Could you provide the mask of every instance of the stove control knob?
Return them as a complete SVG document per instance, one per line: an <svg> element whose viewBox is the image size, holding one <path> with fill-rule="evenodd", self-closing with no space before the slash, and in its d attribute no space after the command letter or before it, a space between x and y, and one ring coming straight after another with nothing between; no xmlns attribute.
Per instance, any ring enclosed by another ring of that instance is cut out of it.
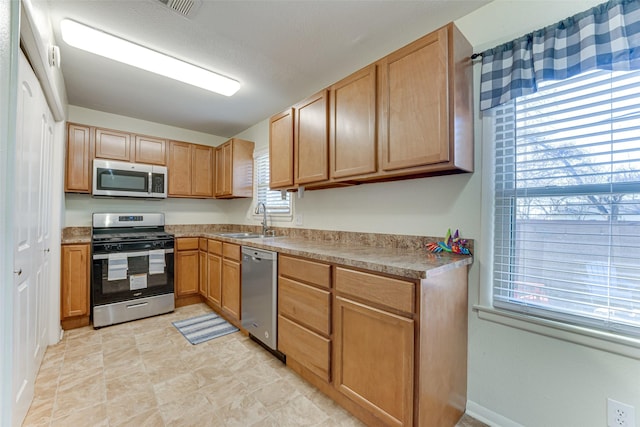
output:
<svg viewBox="0 0 640 427"><path fill-rule="evenodd" d="M121 251L123 248L122 244L117 244L116 249L119 251Z"/></svg>
<svg viewBox="0 0 640 427"><path fill-rule="evenodd" d="M105 244L104 247L104 249L108 251L111 250L112 246L113 245L107 244Z"/></svg>

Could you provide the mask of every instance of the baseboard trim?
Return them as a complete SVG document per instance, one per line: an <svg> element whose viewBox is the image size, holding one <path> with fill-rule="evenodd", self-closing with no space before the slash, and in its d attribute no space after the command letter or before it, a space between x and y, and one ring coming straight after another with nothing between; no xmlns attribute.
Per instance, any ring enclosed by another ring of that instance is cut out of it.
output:
<svg viewBox="0 0 640 427"><path fill-rule="evenodd" d="M466 414L492 427L524 427L524 426L499 414L488 409L468 399L466 409Z"/></svg>

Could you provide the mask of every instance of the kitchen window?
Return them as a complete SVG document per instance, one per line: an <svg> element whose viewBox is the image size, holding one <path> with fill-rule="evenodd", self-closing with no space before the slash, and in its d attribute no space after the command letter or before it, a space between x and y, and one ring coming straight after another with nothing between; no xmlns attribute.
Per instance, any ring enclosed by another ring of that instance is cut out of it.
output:
<svg viewBox="0 0 640 427"><path fill-rule="evenodd" d="M270 190L269 185L270 180L269 173L269 155L268 151L263 151L256 154L254 159L255 163L256 188L254 213L258 203L265 203L267 214L272 217L283 220L292 220L292 200L289 192L285 192ZM256 218L261 215L255 214Z"/></svg>
<svg viewBox="0 0 640 427"><path fill-rule="evenodd" d="M492 139L495 145L493 180L493 260L492 291L493 307L517 314L636 339L640 336L640 72L592 71L566 80L541 83L536 94L523 96L493 109L491 115Z"/></svg>

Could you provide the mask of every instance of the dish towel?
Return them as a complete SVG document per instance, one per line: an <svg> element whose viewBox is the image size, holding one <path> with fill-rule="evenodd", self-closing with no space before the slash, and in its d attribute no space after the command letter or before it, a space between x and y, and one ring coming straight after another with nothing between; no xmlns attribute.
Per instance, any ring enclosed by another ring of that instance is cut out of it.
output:
<svg viewBox="0 0 640 427"><path fill-rule="evenodd" d="M164 273L166 264L165 263L165 249L160 249L158 250L150 250L149 253L149 272L148 270L149 275L156 274L160 274Z"/></svg>
<svg viewBox="0 0 640 427"><path fill-rule="evenodd" d="M108 255L108 281L117 280L123 280L127 278L128 266L128 258L126 253L112 253Z"/></svg>

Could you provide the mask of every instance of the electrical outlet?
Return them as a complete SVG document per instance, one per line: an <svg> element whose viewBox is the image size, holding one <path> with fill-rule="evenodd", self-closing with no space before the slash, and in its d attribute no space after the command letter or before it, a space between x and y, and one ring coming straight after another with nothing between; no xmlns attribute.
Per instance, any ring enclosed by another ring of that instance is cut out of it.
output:
<svg viewBox="0 0 640 427"><path fill-rule="evenodd" d="M609 398L607 400L607 423L608 427L636 427L635 420L635 412L634 407Z"/></svg>
<svg viewBox="0 0 640 427"><path fill-rule="evenodd" d="M295 215L295 217L294 222L296 226L302 226L303 224L303 214L299 213Z"/></svg>

